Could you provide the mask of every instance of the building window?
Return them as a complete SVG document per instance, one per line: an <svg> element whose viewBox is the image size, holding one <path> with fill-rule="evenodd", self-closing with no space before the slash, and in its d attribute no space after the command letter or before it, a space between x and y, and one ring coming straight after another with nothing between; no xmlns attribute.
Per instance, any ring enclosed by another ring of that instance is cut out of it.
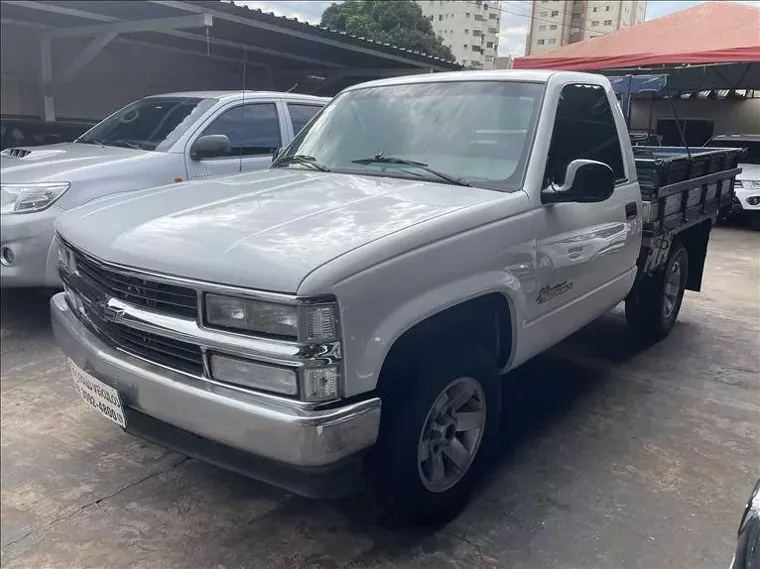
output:
<svg viewBox="0 0 760 569"><path fill-rule="evenodd" d="M443 20L443 16L444 15L440 14L438 16L438 21L442 21Z"/></svg>
<svg viewBox="0 0 760 569"><path fill-rule="evenodd" d="M493 62L493 56L486 56L486 62Z"/></svg>
<svg viewBox="0 0 760 569"><path fill-rule="evenodd" d="M489 19L493 20L497 19L497 14L495 13L489 13Z"/></svg>
<svg viewBox="0 0 760 569"><path fill-rule="evenodd" d="M540 12L539 15L540 17L545 18L548 16L548 12L544 11L542 12Z"/></svg>
<svg viewBox="0 0 760 569"><path fill-rule="evenodd" d="M468 44L464 44L463 47L465 49L469 48L468 47Z"/></svg>
<svg viewBox="0 0 760 569"><path fill-rule="evenodd" d="M551 26L550 24L550 30L555 30L557 29L557 25L556 24L552 24Z"/></svg>
<svg viewBox="0 0 760 569"><path fill-rule="evenodd" d="M597 27L599 25L599 21L592 21L591 24L592 27Z"/></svg>
<svg viewBox="0 0 760 569"><path fill-rule="evenodd" d="M611 8L608 4L605 8L605 11L609 12L611 9Z"/></svg>
<svg viewBox="0 0 760 569"><path fill-rule="evenodd" d="M560 11L554 10L551 11L551 16L554 17L558 16Z"/></svg>
<svg viewBox="0 0 760 569"><path fill-rule="evenodd" d="M544 45L545 41L544 39L540 39L536 41L537 45Z"/></svg>
<svg viewBox="0 0 760 569"><path fill-rule="evenodd" d="M472 47L472 51L475 52L480 53L481 51L481 50L480 46L476 45L473 45Z"/></svg>
<svg viewBox="0 0 760 569"><path fill-rule="evenodd" d="M556 39L555 38L551 38L548 40L548 44L551 45L555 44L556 43Z"/></svg>
<svg viewBox="0 0 760 569"><path fill-rule="evenodd" d="M468 64L468 60L467 59L463 59L461 64L466 66Z"/></svg>
<svg viewBox="0 0 760 569"><path fill-rule="evenodd" d="M466 12L465 15L466 18L470 18L470 13L468 12Z"/></svg>
<svg viewBox="0 0 760 569"><path fill-rule="evenodd" d="M469 29L464 29L464 34L467 35L469 34Z"/></svg>
<svg viewBox="0 0 760 569"><path fill-rule="evenodd" d="M494 42L490 41L491 42L486 42L486 47L489 48L493 48L494 46Z"/></svg>
<svg viewBox="0 0 760 569"><path fill-rule="evenodd" d="M539 25L538 30L541 31L545 31L546 29L546 25Z"/></svg>
<svg viewBox="0 0 760 569"><path fill-rule="evenodd" d="M612 20L605 20L604 23L604 25L609 26L613 25L612 24Z"/></svg>
<svg viewBox="0 0 760 569"><path fill-rule="evenodd" d="M592 12L594 12L594 13L598 11L598 6L597 8L596 6L592 8Z"/></svg>

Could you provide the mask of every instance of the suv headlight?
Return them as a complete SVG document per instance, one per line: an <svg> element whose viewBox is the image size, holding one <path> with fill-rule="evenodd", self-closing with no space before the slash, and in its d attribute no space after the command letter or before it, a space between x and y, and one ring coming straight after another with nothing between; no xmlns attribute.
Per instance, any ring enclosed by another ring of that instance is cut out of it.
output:
<svg viewBox="0 0 760 569"><path fill-rule="evenodd" d="M0 213L4 214L19 213L29 213L44 210L55 202L70 186L70 182L42 182L40 183L6 183L0 184Z"/></svg>
<svg viewBox="0 0 760 569"><path fill-rule="evenodd" d="M283 337L293 338L303 343L318 343L331 342L338 339L338 316L336 303L306 304L283 304L244 298L207 294L205 298L205 323L212 327L232 329Z"/></svg>

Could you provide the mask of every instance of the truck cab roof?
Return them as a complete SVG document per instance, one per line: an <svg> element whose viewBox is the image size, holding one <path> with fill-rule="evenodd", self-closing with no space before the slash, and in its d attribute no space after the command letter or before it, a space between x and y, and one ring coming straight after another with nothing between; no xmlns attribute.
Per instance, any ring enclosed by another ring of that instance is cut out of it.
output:
<svg viewBox="0 0 760 569"><path fill-rule="evenodd" d="M534 70L479 70L475 71L459 71L440 73L419 74L381 79L363 83L344 89L348 91L373 87L425 83L468 81L505 81L543 83L547 83L553 78L563 80L602 85L604 80L603 76L596 74L568 71Z"/></svg>

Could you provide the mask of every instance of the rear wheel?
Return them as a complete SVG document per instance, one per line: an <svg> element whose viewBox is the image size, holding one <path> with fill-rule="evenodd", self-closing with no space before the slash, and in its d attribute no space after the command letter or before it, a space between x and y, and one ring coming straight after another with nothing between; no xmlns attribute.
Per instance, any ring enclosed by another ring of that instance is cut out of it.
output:
<svg viewBox="0 0 760 569"><path fill-rule="evenodd" d="M666 337L674 325L681 307L688 274L688 252L681 244L674 244L672 248L664 269L642 278L636 290L632 291L625 303L626 319L633 330L644 342L653 343Z"/></svg>
<svg viewBox="0 0 760 569"><path fill-rule="evenodd" d="M478 346L461 352L455 362L434 358L399 373L405 377L392 378L393 392L383 397L383 417L379 439L369 463L376 497L383 511L399 521L426 524L444 523L459 513L465 505L486 462L497 432L500 414L500 378L495 359L486 351Z"/></svg>

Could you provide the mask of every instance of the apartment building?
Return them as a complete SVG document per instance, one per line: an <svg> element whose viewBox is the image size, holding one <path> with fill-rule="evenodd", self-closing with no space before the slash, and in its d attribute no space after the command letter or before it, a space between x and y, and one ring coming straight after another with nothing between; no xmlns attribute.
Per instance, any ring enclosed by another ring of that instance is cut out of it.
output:
<svg viewBox="0 0 760 569"><path fill-rule="evenodd" d="M602 35L643 22L646 14L646 0L534 0L532 4L530 29L526 45L526 56L556 49L567 44L574 43Z"/></svg>
<svg viewBox="0 0 760 569"><path fill-rule="evenodd" d="M499 31L501 19L501 4L499 0L416 0L424 15L431 21L434 31L451 50L458 63L470 68L487 69L494 68L498 53Z"/></svg>

